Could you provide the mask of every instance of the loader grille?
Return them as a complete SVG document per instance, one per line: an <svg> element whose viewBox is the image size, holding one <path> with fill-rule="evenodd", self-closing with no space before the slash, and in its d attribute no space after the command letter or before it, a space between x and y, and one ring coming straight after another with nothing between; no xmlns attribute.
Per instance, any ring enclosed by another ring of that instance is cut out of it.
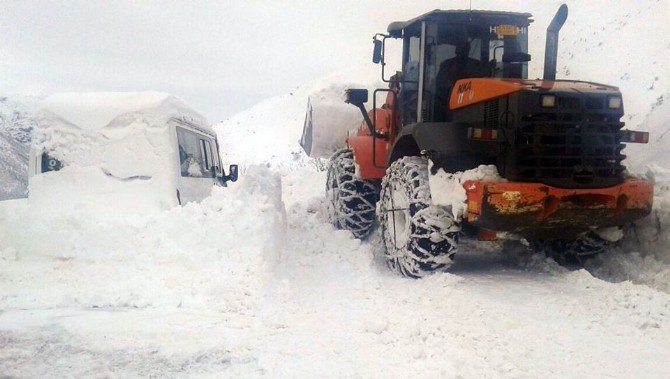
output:
<svg viewBox="0 0 670 379"><path fill-rule="evenodd" d="M620 129L624 126L615 116L602 114L574 112L566 113L559 112L526 115L523 119L518 131L517 170L518 180L540 182L556 187L589 188L613 186L622 182L623 167L622 162L625 157L621 152L624 146L621 142ZM581 98L561 102L565 110L580 105L587 111L600 109L600 103L595 99L587 99L581 104Z"/></svg>

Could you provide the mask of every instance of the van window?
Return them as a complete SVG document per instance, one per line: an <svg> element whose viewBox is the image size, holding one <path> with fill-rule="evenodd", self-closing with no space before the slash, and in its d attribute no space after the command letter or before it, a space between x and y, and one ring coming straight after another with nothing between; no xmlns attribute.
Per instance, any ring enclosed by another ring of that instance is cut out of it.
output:
<svg viewBox="0 0 670 379"><path fill-rule="evenodd" d="M218 151L216 142L214 141L209 141L210 143L210 151L211 151L210 155L212 158L212 164L216 167L217 173L221 173L221 165L219 161Z"/></svg>
<svg viewBox="0 0 670 379"><path fill-rule="evenodd" d="M209 171L212 165L211 162L211 149L208 153L206 146L209 146L209 142L204 140L205 139L201 139L199 140L200 144L200 149L201 153L204 158L204 167L206 171Z"/></svg>
<svg viewBox="0 0 670 379"><path fill-rule="evenodd" d="M201 137L197 134L183 128L177 127L177 133L179 148L181 171L181 175L187 177L207 177L212 176L206 168L205 157L201 149L199 141Z"/></svg>
<svg viewBox="0 0 670 379"><path fill-rule="evenodd" d="M207 173L211 173L212 168L215 168L217 173L220 173L220 169L219 165L218 158L212 148L212 141L209 139L205 139L201 138L199 139L200 145L200 149L201 153L204 158L204 166Z"/></svg>

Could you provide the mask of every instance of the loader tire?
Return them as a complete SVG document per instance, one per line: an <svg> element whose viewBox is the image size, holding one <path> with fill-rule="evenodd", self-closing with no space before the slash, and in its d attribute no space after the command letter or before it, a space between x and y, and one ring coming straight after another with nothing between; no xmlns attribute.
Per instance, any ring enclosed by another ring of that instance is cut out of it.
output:
<svg viewBox="0 0 670 379"><path fill-rule="evenodd" d="M326 194L329 200L329 216L333 224L338 228L348 230L357 238L364 238L370 233L374 226L375 222L376 203L379 195L379 186L374 181L362 180L356 177L354 160L352 150L343 149L338 151L331 157L327 172Z"/></svg>
<svg viewBox="0 0 670 379"><path fill-rule="evenodd" d="M379 208L379 220L387 263L392 270L406 277L420 278L432 272L445 269L453 263L453 257L456 251L460 229L458 221L454 219L451 211L448 207L433 205L428 180L428 167L427 160L421 157L404 157L391 164L382 182Z"/></svg>
<svg viewBox="0 0 670 379"><path fill-rule="evenodd" d="M531 241L531 248L536 252L543 253L548 257L554 259L557 263L567 266L581 266L586 260L606 252L611 243L599 236L594 232L587 232L572 240L566 240L562 239L552 240L537 240Z"/></svg>

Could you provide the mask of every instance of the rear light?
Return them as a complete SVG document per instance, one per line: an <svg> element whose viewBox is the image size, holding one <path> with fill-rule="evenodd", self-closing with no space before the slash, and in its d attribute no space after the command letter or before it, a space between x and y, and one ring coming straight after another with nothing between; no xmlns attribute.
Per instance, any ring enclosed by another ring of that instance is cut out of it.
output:
<svg viewBox="0 0 670 379"><path fill-rule="evenodd" d="M621 142L636 143L648 143L649 139L649 133L647 132L632 131L626 130L621 130Z"/></svg>
<svg viewBox="0 0 670 379"><path fill-rule="evenodd" d="M468 128L468 138L476 140L498 140L498 130L496 129L474 128L470 127L472 128Z"/></svg>
<svg viewBox="0 0 670 379"><path fill-rule="evenodd" d="M549 108L557 106L556 105L556 96L552 95L542 95L541 98L541 106L545 108Z"/></svg>

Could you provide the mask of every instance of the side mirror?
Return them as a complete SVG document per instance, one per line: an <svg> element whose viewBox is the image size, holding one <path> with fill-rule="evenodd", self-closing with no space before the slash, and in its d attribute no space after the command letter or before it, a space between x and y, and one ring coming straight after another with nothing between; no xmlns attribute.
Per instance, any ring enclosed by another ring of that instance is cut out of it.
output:
<svg viewBox="0 0 670 379"><path fill-rule="evenodd" d="M345 92L345 103L351 104L357 106L361 106L368 101L368 89L347 89Z"/></svg>
<svg viewBox="0 0 670 379"><path fill-rule="evenodd" d="M516 53L504 53L502 59L503 63L527 62L531 61L531 55L526 53L518 52L514 52Z"/></svg>
<svg viewBox="0 0 670 379"><path fill-rule="evenodd" d="M381 62L382 60L382 41L375 38L373 41L374 46L372 59L373 63L377 64Z"/></svg>
<svg viewBox="0 0 670 379"><path fill-rule="evenodd" d="M225 176L225 171L222 176L217 176L218 185L222 186L227 187L227 182L229 181L233 182L237 181L238 177L238 164L234 164L229 166L229 174Z"/></svg>
<svg viewBox="0 0 670 379"><path fill-rule="evenodd" d="M229 166L229 173L227 177L227 179L233 182L236 182L238 178L238 166L237 164L233 164Z"/></svg>

